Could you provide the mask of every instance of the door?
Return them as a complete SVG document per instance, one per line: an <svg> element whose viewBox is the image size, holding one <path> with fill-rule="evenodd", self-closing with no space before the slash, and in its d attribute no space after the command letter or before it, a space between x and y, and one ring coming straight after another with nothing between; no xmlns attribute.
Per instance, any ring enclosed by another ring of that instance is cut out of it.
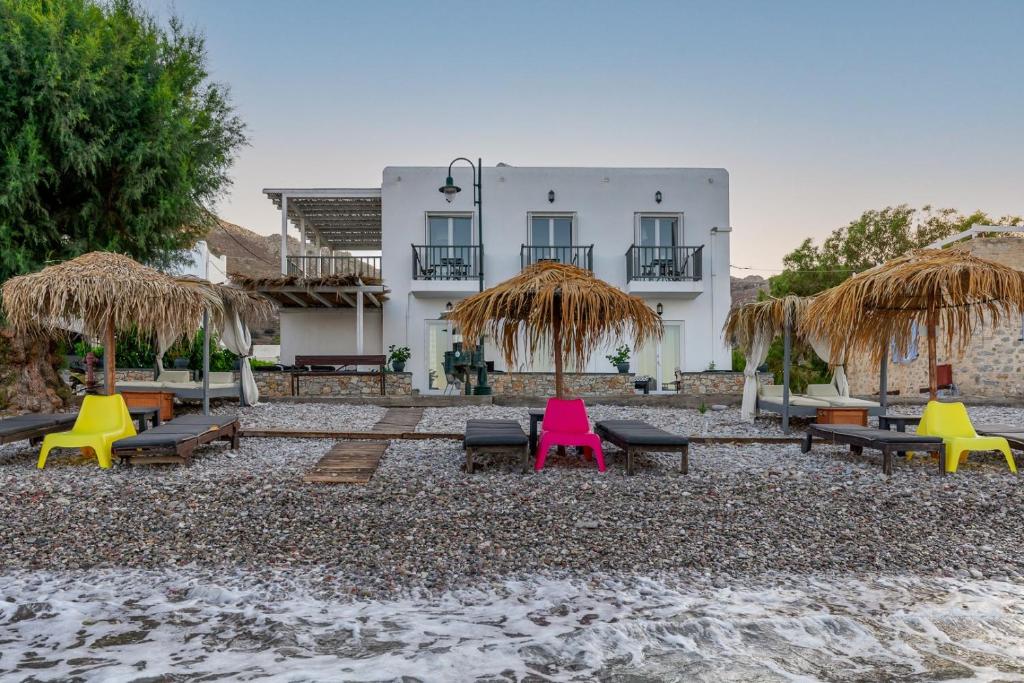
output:
<svg viewBox="0 0 1024 683"><path fill-rule="evenodd" d="M444 369L444 352L451 350L448 321L440 320L428 320L426 334L426 363L428 378L427 389L431 392L442 392L449 386Z"/></svg>
<svg viewBox="0 0 1024 683"><path fill-rule="evenodd" d="M675 273L678 269L676 265L676 250L678 227L678 218L662 216L640 216L638 242L641 248L640 259L641 274L650 277L667 277Z"/></svg>
<svg viewBox="0 0 1024 683"><path fill-rule="evenodd" d="M472 216L429 215L428 219L427 234L428 249L426 256L426 266L433 269L439 279L467 279L471 273L476 271L473 263L472 234Z"/></svg>
<svg viewBox="0 0 1024 683"><path fill-rule="evenodd" d="M672 391L670 383L675 381L675 370L682 366L682 322L675 322L665 321L663 325L663 335L660 343L650 343L639 349L636 355L637 366L636 374L649 376L655 380L652 388L658 391Z"/></svg>
<svg viewBox="0 0 1024 683"><path fill-rule="evenodd" d="M531 262L535 262L542 259L550 259L565 263L573 263L572 236L572 230L573 220L571 216L532 216L531 221L530 243L533 251Z"/></svg>

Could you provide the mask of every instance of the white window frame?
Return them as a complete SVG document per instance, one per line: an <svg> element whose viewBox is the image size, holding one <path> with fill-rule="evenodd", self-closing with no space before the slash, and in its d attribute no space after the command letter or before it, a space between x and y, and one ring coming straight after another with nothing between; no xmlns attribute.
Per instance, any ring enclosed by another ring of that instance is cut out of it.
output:
<svg viewBox="0 0 1024 683"><path fill-rule="evenodd" d="M674 237L675 241L675 245L670 246L684 246L684 235L683 220L684 214L675 212L636 212L634 215L634 244L638 246L644 246L641 242L641 220L644 218L652 218L656 219L669 218L676 220L676 225ZM656 241L660 238L660 230L655 229ZM658 245L645 245L662 247L671 245Z"/></svg>
<svg viewBox="0 0 1024 683"><path fill-rule="evenodd" d="M424 219L424 232L425 238L423 243L427 246L476 246L477 229L476 226L476 214L473 212L426 212ZM448 218L448 233L449 243L446 245L432 245L430 242L430 218ZM458 245L452 244L454 233L453 218L470 218L471 223L470 230L470 245Z"/></svg>
<svg viewBox="0 0 1024 683"><path fill-rule="evenodd" d="M527 235L526 245L532 247L536 246L543 247L551 246L550 244L542 245L537 245L533 243L532 225L535 218L545 218L550 219L567 218L571 219L570 238L571 240L570 247L579 246L578 225L577 212L536 211L527 213L526 229ZM549 222L549 241L553 236L553 222Z"/></svg>

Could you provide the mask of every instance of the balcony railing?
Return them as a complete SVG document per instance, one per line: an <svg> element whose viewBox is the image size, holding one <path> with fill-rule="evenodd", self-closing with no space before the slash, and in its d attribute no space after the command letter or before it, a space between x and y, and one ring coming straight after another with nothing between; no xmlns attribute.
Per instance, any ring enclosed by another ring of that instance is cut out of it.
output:
<svg viewBox="0 0 1024 683"><path fill-rule="evenodd" d="M301 275L308 278L320 278L335 275L357 275L361 277L381 278L381 256L359 256L345 255L341 256L287 256L288 275Z"/></svg>
<svg viewBox="0 0 1024 683"><path fill-rule="evenodd" d="M479 278L479 246L412 245L412 276L414 280L473 280Z"/></svg>
<svg viewBox="0 0 1024 683"><path fill-rule="evenodd" d="M534 246L522 245L521 250L521 268L540 262L550 261L573 265L593 271L593 245L580 246Z"/></svg>
<svg viewBox="0 0 1024 683"><path fill-rule="evenodd" d="M645 280L666 281L698 281L702 279L702 246L675 246L665 247L632 245L626 254L627 281Z"/></svg>

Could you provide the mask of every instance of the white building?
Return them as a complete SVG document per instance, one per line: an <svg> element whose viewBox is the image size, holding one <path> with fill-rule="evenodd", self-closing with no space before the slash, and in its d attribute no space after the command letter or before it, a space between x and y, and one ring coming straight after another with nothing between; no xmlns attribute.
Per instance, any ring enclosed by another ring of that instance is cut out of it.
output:
<svg viewBox="0 0 1024 683"><path fill-rule="evenodd" d="M632 371L672 382L675 370L731 369L731 355L720 334L730 305L729 256L729 177L724 169L587 168L519 167L501 165L482 169L483 265L484 286L491 286L516 274L525 265L547 257L591 268L597 276L643 298L662 315L666 331L660 347L632 350ZM385 301L380 287L349 287L338 293L329 288L294 298L296 306L281 309L282 362L289 363L299 354L383 354L389 345L409 346L413 354L406 368L413 373L413 386L424 392L444 390L443 352L449 348L447 324L442 318L446 305L479 291L480 234L474 198L473 169L467 164L452 168L453 182L462 189L450 204L439 190L449 173L446 167L386 167L380 189L268 189L264 191L282 212L282 246L290 228L298 231L300 254L282 254L282 272L312 276L353 271L382 276L387 292ZM494 348L486 351L497 370L550 371L551 358L535 358L516 368L506 368ZM603 353L594 356L585 371L606 373L612 370Z"/></svg>

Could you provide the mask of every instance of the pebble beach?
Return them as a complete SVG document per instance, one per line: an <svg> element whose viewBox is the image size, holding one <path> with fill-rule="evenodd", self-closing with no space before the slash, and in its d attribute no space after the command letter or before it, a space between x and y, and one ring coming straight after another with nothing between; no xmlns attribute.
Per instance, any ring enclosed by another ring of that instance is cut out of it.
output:
<svg viewBox="0 0 1024 683"><path fill-rule="evenodd" d="M115 576L157 584L229 585L261 595L273 585L299 585L308 599L355 608L408 601L464 600L474 591L495 601L514 584L538 591L538 581L573 587L569 594L592 582L656 581L665 591L737 591L774 577L787 586L816 582L910 580L946 590L975 583L1003 593L1024 582L1023 488L1000 458L974 455L955 476L943 477L927 456L898 463L893 477L883 476L877 455L821 445L802 455L798 444L693 444L688 477L679 474L677 455L642 457L637 476L628 477L614 447L608 446L609 470L603 474L575 455L552 456L543 472L522 476L508 459L496 457L471 477L462 472L462 444L451 440L394 441L367 486L308 485L300 477L334 444L330 440L243 438L238 452L217 444L199 449L191 467L98 468L57 454L42 472L34 469L36 450L23 443L0 447L0 570L13 588L7 599L25 600L34 575L58 585L70 576ZM781 436L777 421L761 417L752 425L740 420L738 409L701 412L683 409L594 406L590 418L636 417L676 433L695 435ZM271 403L239 411L244 427L368 429L385 411L373 406ZM469 417L512 418L528 425L526 408L472 406L426 409L418 431L461 431ZM975 422L1022 422L1024 409L983 406L970 409ZM1010 618L1019 644L1024 648L1024 624L1016 612ZM558 677L572 668L554 664L550 680L588 680Z"/></svg>

